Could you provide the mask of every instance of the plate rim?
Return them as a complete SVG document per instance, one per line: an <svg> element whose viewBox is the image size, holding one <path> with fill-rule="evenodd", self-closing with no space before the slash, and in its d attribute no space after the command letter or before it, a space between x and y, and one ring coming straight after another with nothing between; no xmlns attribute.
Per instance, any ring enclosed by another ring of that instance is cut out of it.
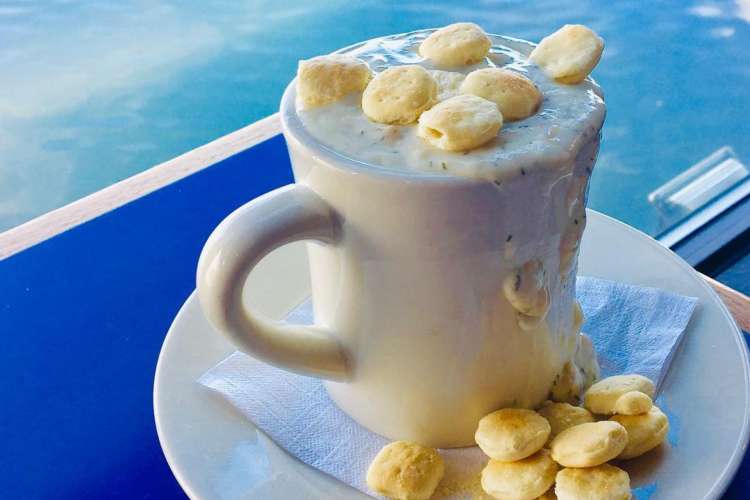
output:
<svg viewBox="0 0 750 500"><path fill-rule="evenodd" d="M734 478L746 454L750 440L750 354L742 332L727 307L712 287L687 262L674 252L647 234L617 219L587 207L588 215L600 219L607 224L612 224L649 244L654 250L661 253L671 259L705 291L717 305L727 323L731 327L733 339L741 357L746 393L743 423L739 438L727 465L722 472L714 481L703 499L720 499ZM159 410L159 402L162 389L159 382L164 365L163 360L168 347L174 337L173 331L186 310L198 299L194 289L183 303L172 321L161 346L154 374L152 397L152 404L157 435L162 452L172 473L180 486L189 498L200 498L194 490L184 472L179 469L174 462L175 454L163 436L162 423ZM299 459L290 456L291 461Z"/></svg>
<svg viewBox="0 0 750 500"><path fill-rule="evenodd" d="M737 444L727 465L722 472L714 482L704 499L720 499L734 478L747 452L750 436L750 360L748 346L736 321L714 289L700 276L698 272L676 253L663 245L651 236L621 221L600 212L587 208L587 212L595 215L608 223L616 225L622 229L642 239L657 250L673 259L677 265L687 272L700 287L704 289L718 306L722 314L731 326L733 337L742 359L743 375L745 381L746 393L743 424ZM668 370L667 375L671 372L673 364Z"/></svg>
<svg viewBox="0 0 750 500"><path fill-rule="evenodd" d="M160 349L156 367L154 373L154 378L152 394L152 405L154 417L154 421L161 450L168 465L170 470L183 491L190 499L199 498L198 494L194 492L185 474L174 462L174 456L176 456L163 436L162 425L162 420L160 417L159 405L160 395L162 388L159 383L164 365L162 361L169 343L174 336L172 333L174 329L174 325L177 324L181 317L197 298L196 290L193 290L180 307L169 327L167 333Z"/></svg>

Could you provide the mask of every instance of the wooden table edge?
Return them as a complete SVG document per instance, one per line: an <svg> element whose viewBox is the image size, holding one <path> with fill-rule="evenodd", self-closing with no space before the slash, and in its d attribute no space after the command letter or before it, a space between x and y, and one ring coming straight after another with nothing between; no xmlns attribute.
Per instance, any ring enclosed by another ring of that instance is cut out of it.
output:
<svg viewBox="0 0 750 500"><path fill-rule="evenodd" d="M276 113L238 130L140 173L125 179L64 206L46 213L0 234L0 260L4 259L90 220L217 163L218 162L281 133L280 119Z"/></svg>
<svg viewBox="0 0 750 500"><path fill-rule="evenodd" d="M220 138L64 206L49 212L0 234L0 261L43 241L199 171L281 133L280 117L276 113ZM750 298L743 294L707 276L703 276L722 299L740 327L746 331L750 331Z"/></svg>

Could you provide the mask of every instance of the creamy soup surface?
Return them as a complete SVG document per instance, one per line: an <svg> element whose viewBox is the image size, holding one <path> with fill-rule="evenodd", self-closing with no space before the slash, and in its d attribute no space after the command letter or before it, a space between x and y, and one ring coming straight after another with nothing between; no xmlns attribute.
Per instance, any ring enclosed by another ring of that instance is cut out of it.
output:
<svg viewBox="0 0 750 500"><path fill-rule="evenodd" d="M543 95L543 100L536 114L518 121L505 122L498 135L490 142L476 149L462 152L443 151L427 143L417 136L417 125L386 125L368 120L361 108L362 93L350 94L338 102L306 109L298 103L297 113L305 127L320 143L349 158L380 167L424 173L437 173L494 180L541 167L552 168L569 166L581 147L597 134L604 119L605 107L600 88L590 79L576 85L559 84L547 76L527 58L534 46L528 42L489 34L493 42L489 54L481 63L453 68L439 68L418 54L419 45L433 29L374 39L340 51L365 60L375 74L395 65L418 64L432 72L439 85L439 101L456 95L464 75L482 67L499 67L519 72L533 81Z"/></svg>

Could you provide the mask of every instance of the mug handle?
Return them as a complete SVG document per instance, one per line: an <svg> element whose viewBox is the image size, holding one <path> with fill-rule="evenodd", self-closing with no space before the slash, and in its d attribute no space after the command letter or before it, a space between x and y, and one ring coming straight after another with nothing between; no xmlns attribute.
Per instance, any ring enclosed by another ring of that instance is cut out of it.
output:
<svg viewBox="0 0 750 500"><path fill-rule="evenodd" d="M205 315L214 328L221 332L242 351L260 360L287 370L316 377L340 381L349 379L348 357L336 334L318 326L286 324L257 317L244 306L242 299L243 287L251 270L265 256L276 248L297 240L315 240L328 245L336 245L340 226L332 209L317 195L305 186L293 184L275 190L249 202L236 210L221 222L211 234L200 255L197 271L197 288L199 300Z"/></svg>

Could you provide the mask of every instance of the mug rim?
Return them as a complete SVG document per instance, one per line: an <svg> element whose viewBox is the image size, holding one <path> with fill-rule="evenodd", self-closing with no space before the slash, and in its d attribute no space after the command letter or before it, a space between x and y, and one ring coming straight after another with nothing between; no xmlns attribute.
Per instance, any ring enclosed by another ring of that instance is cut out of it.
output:
<svg viewBox="0 0 750 500"><path fill-rule="evenodd" d="M293 141L307 150L317 159L324 161L327 165L340 171L353 173L361 175L365 174L383 180L392 180L400 182L425 182L438 185L452 186L459 185L469 185L488 182L487 179L466 177L404 169L389 168L359 160L349 157L324 144L314 137L303 124L296 110L296 88L297 76L295 75L286 88L282 96L279 113L281 118L282 132L287 141ZM357 48L377 38L384 38L409 34L433 32L439 28L425 28L417 30L375 38L357 42L333 51L332 54L345 53ZM510 36L488 33L489 36L527 45L532 48L538 45L533 42L523 39ZM592 76L586 77L599 88ZM604 119L598 128L601 135ZM603 95L599 96L604 100Z"/></svg>

